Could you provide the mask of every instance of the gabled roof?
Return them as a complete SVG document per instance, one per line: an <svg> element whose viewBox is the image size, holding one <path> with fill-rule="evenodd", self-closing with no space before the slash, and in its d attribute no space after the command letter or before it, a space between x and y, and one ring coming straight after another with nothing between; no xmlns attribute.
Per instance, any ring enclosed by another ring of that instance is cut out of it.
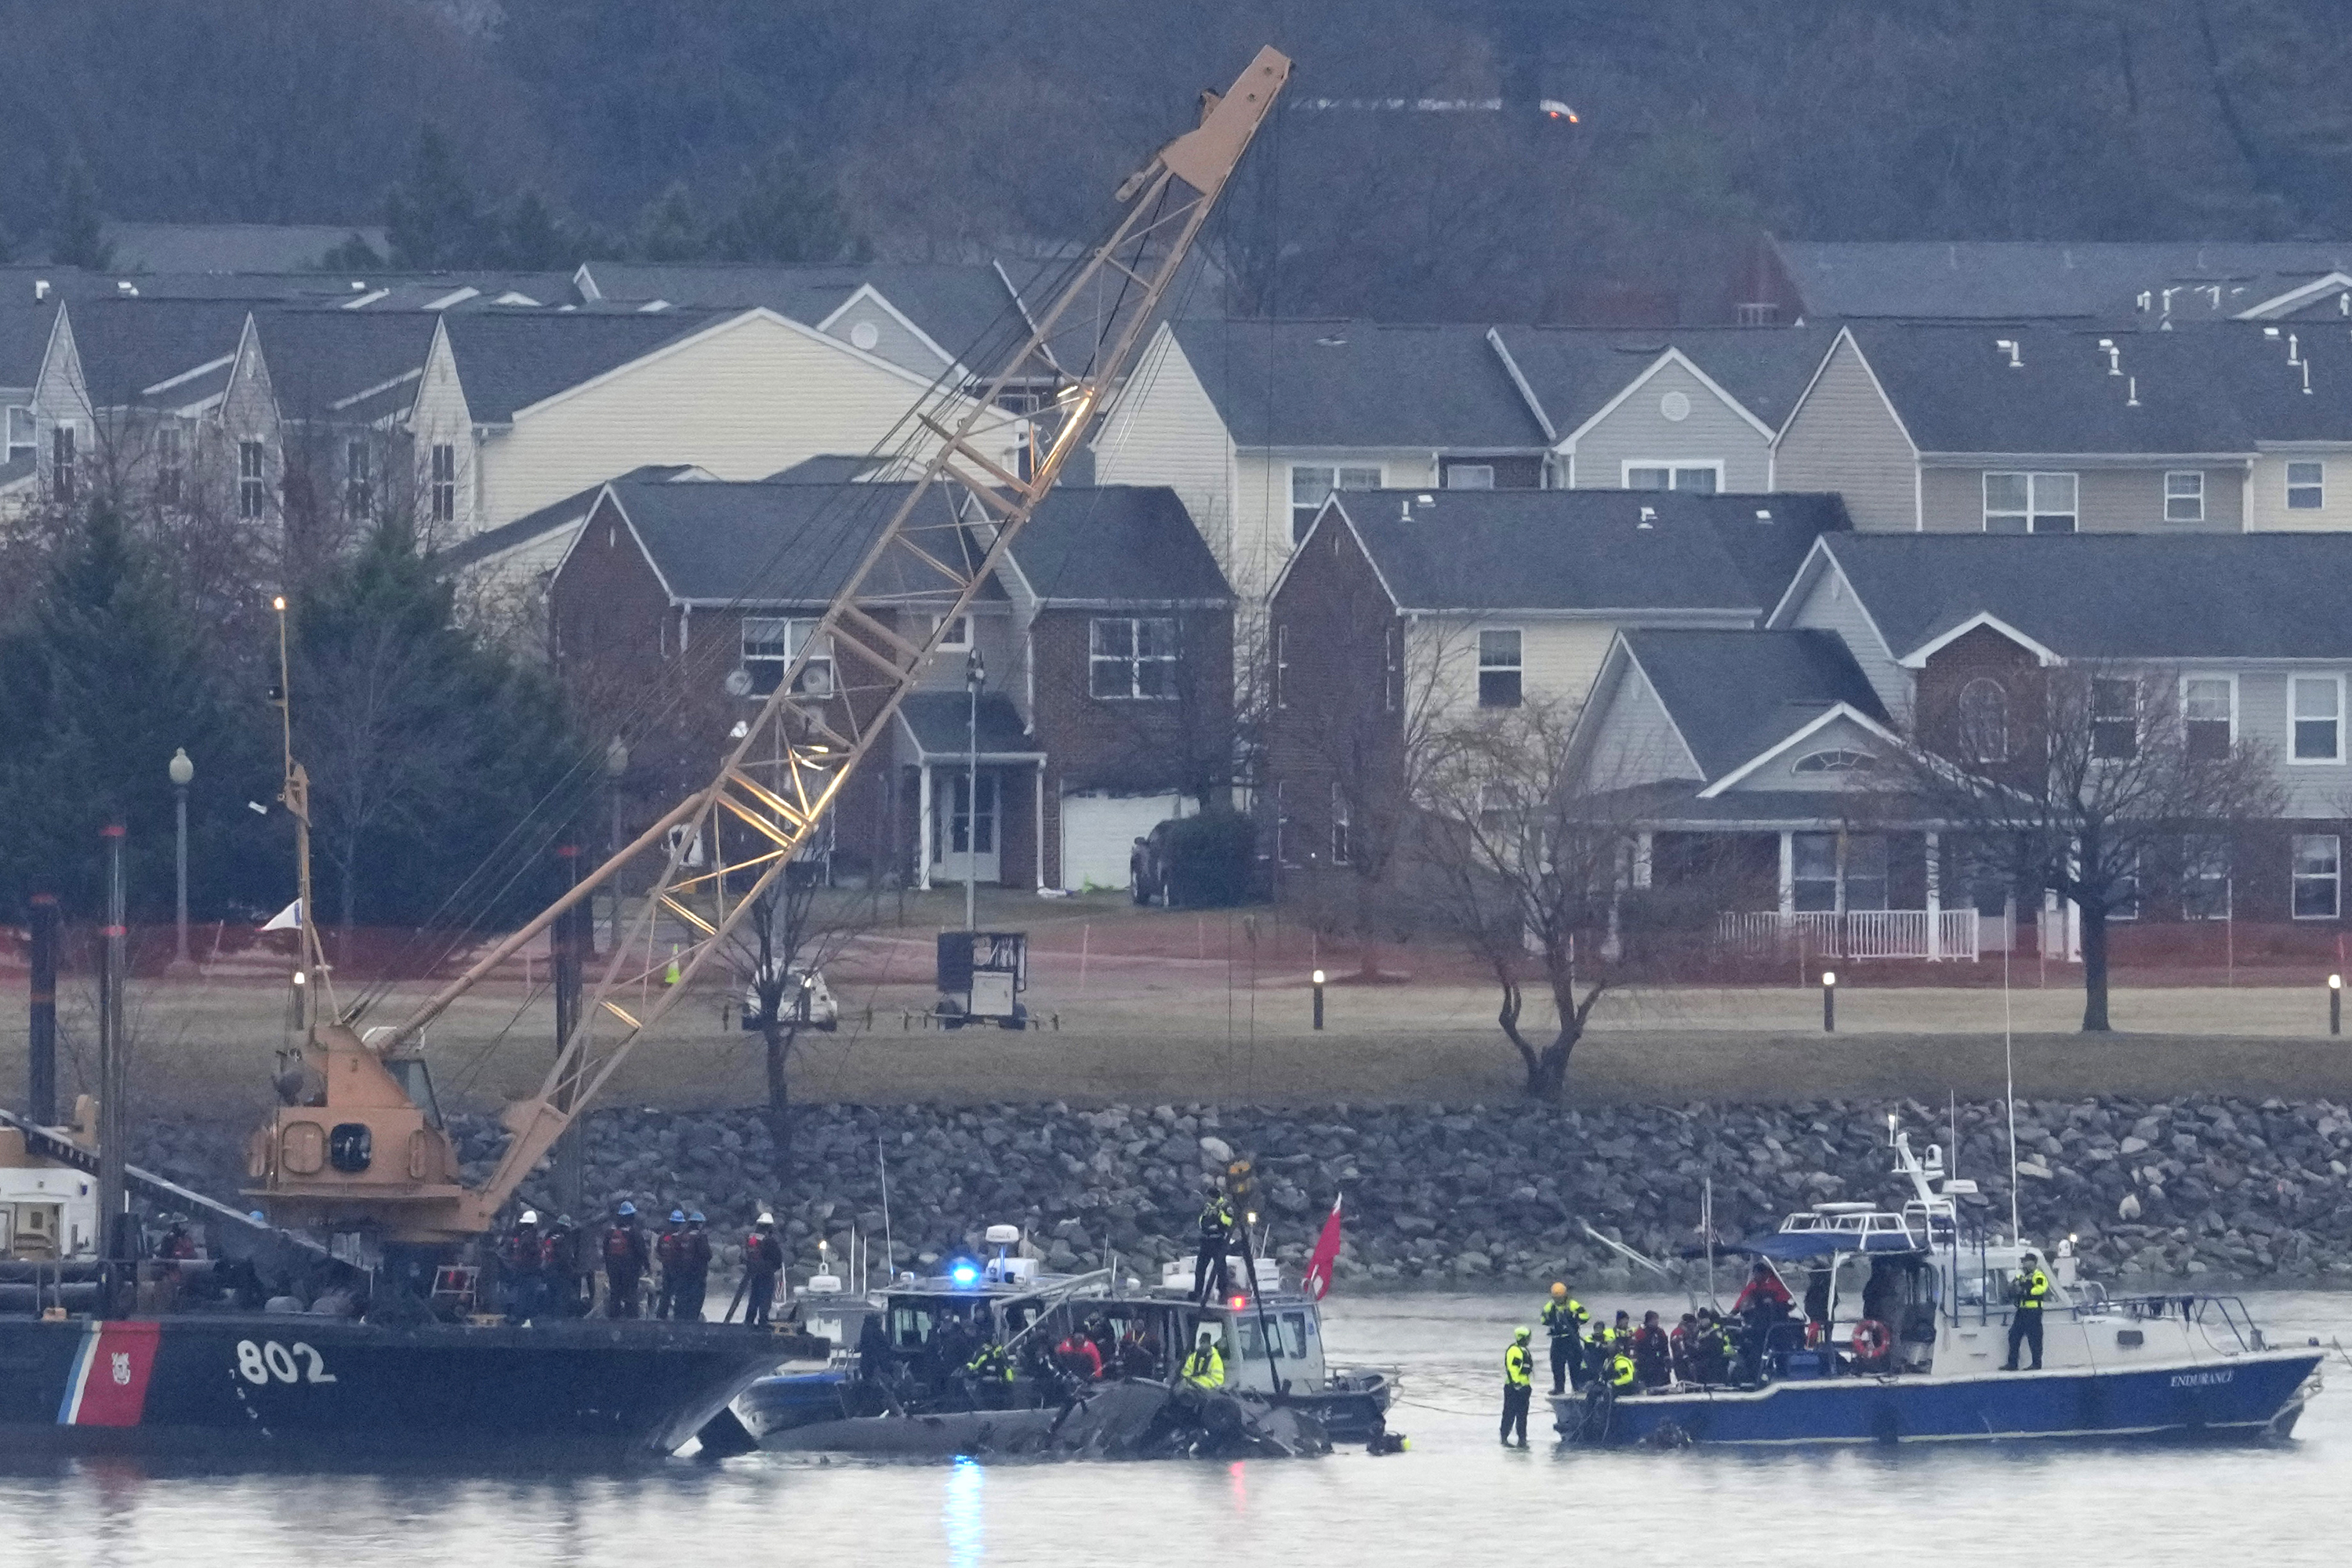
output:
<svg viewBox="0 0 2352 1568"><path fill-rule="evenodd" d="M202 393L185 378L201 368L216 366L225 383L226 363L235 354L252 308L247 301L131 299L96 299L68 305L67 311L91 407L108 409L166 402L182 407Z"/></svg>
<svg viewBox="0 0 2352 1568"><path fill-rule="evenodd" d="M1500 327L1496 331L1561 438L1583 426L1667 353L1675 350L1759 423L1775 430L1785 420L1835 339L1834 328L1683 328L1639 330L1557 327Z"/></svg>
<svg viewBox="0 0 2352 1568"><path fill-rule="evenodd" d="M1782 268L1799 294L1801 310L1810 318L1920 318L2013 320L2030 317L2095 318L2116 322L2161 318L2163 290L2172 289L2174 319L2222 319L2332 270L2352 270L2352 242L1798 241L1774 241ZM2144 291L2158 296L2144 312L2138 300ZM2210 289L2220 289L2220 303L2212 304Z"/></svg>
<svg viewBox="0 0 2352 1568"><path fill-rule="evenodd" d="M1709 781L1719 781L1843 706L1871 723L1885 725L1886 712L1843 643L1833 634L1816 631L1727 631L1664 629L1623 631L1620 637Z"/></svg>
<svg viewBox="0 0 2352 1568"><path fill-rule="evenodd" d="M280 413L289 419L350 419L371 417L383 402L404 409L412 399L433 339L436 317L422 312L383 313L295 308L257 313L257 327Z"/></svg>
<svg viewBox="0 0 2352 1568"><path fill-rule="evenodd" d="M1078 486L1060 484L1048 492L1011 547L1012 561L1032 593L1046 605L1149 604L1209 605L1230 604L1232 591L1174 489L1160 486Z"/></svg>
<svg viewBox="0 0 2352 1568"><path fill-rule="evenodd" d="M1363 321L1192 319L1174 321L1173 334L1236 445L1246 447L1396 447L1463 450L1540 451L1549 443L1480 325L1397 326Z"/></svg>
<svg viewBox="0 0 2352 1568"><path fill-rule="evenodd" d="M688 483L625 481L605 487L674 601L694 605L824 605L832 600L912 487L905 483L877 482L829 485L716 481ZM866 585L876 597L940 594L943 580L895 552L885 558ZM954 521L954 500L943 486L925 498L924 507L938 509L924 526L935 528ZM962 528L948 538L961 540L965 562L975 565L984 551L971 530ZM981 588L982 599L1003 601L1003 588L991 578ZM935 554L950 548L938 533L928 533L923 546Z"/></svg>
<svg viewBox="0 0 2352 1568"><path fill-rule="evenodd" d="M0 300L0 386L29 388L35 384L47 348L60 302L53 293L46 301L31 302L28 290L23 302L12 297Z"/></svg>
<svg viewBox="0 0 2352 1568"><path fill-rule="evenodd" d="M1009 349L1017 343L1017 334L1008 336L1008 322L1018 323L1016 305L1002 274L991 264L888 263L820 265L593 262L584 264L573 277L607 302L666 300L676 306L733 308L762 306L806 325L817 326L840 308L864 284L872 288L950 355L962 362L977 344L997 338Z"/></svg>
<svg viewBox="0 0 2352 1568"><path fill-rule="evenodd" d="M708 480L710 476L692 464L643 465L612 479L592 486L503 524L473 535L435 555L435 564L443 571L456 570L499 554L586 520L607 485Z"/></svg>
<svg viewBox="0 0 2352 1568"><path fill-rule="evenodd" d="M2352 577L2352 532L2210 535L2074 534L2063 536L1843 534L1822 542L1898 658L1985 615L2066 659L2352 659L2352 599L2342 589Z"/></svg>
<svg viewBox="0 0 2352 1568"><path fill-rule="evenodd" d="M447 313L439 318L446 331L467 405L477 422L500 424L510 421L516 413L709 326L724 313L698 310L612 314L583 312L486 310Z"/></svg>
<svg viewBox="0 0 2352 1568"><path fill-rule="evenodd" d="M1624 609L1761 612L1772 606L1818 535L1849 527L1842 500L1832 494L1701 495L1693 492L1590 490L1435 490L1347 491L1332 499L1315 526L1319 531L1339 519L1352 529L1401 610L1598 612Z"/></svg>
<svg viewBox="0 0 2352 1568"><path fill-rule="evenodd" d="M976 734L971 700L962 691L913 691L902 698L897 717L920 757L961 757L970 755L975 748L982 760L1032 759L1044 755L1044 748L1024 724L1011 700L999 693L983 693L978 701Z"/></svg>

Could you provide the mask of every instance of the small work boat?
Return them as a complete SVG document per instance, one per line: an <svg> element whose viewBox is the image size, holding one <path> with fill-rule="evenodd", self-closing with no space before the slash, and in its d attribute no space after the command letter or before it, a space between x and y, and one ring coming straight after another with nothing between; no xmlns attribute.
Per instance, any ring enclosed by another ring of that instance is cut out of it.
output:
<svg viewBox="0 0 2352 1568"><path fill-rule="evenodd" d="M1929 1145L1923 1162L1890 1121L1890 1146L1913 1194L1897 1213L1866 1203L1828 1203L1787 1216L1778 1229L1730 1251L1763 1261L1803 1310L1781 1322L1749 1321L1735 1381L1716 1386L1678 1381L1620 1394L1598 1391L1553 1397L1557 1431L1570 1444L1680 1447L1695 1444L1758 1446L2084 1438L2252 1441L2286 1437L2318 1384L2319 1346L2273 1347L2236 1296L2208 1294L2109 1297L2097 1283L2077 1279L2069 1244L2053 1252L1969 1228L1956 1205L1976 1184L1946 1174L1941 1148ZM2015 1308L2007 1299L2011 1281L2030 1260L2052 1278L2040 1369L2003 1371Z"/></svg>
<svg viewBox="0 0 2352 1568"><path fill-rule="evenodd" d="M825 1306L823 1315L856 1337L824 1372L764 1377L742 1393L733 1408L749 1435L766 1449L940 1458L976 1455L1045 1457L1307 1456L1327 1452L1332 1441L1371 1441L1382 1432L1391 1391L1385 1373L1328 1366L1318 1305L1308 1294L1284 1288L1270 1260L1231 1258L1229 1278L1257 1280L1203 1304L1191 1294L1191 1265L1171 1262L1150 1290L1110 1269L1075 1276L1041 1273L1035 1258L1014 1256L1021 1231L998 1226L987 1233L995 1258L952 1260L939 1277L908 1278L860 1302ZM1225 1369L1222 1388L1196 1389L1179 1377L1180 1364L1204 1328L1213 1333ZM971 1361L987 1345L1002 1346L1010 1371L976 1374ZM1056 1347L1079 1340L1095 1348L1076 1372Z"/></svg>

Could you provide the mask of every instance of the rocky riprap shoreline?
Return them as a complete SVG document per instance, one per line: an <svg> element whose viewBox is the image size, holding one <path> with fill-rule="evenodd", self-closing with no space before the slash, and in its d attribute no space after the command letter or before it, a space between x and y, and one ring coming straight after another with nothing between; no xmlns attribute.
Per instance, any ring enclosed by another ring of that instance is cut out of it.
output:
<svg viewBox="0 0 2352 1568"><path fill-rule="evenodd" d="M1312 1111L1177 1106L1085 1110L1057 1105L797 1108L791 1159L780 1162L761 1111L600 1110L589 1120L587 1186L593 1209L630 1198L650 1217L700 1207L730 1245L767 1205L792 1238L795 1273L807 1274L822 1237L842 1249L855 1228L880 1257L884 1162L898 1266L916 1268L977 1244L988 1224L1019 1223L1055 1268L1098 1267L1114 1252L1125 1269L1149 1278L1161 1259L1188 1255L1206 1176L1237 1153L1257 1162L1256 1207L1283 1261L1302 1262L1335 1193L1345 1191L1347 1245L1339 1277L1374 1286L1464 1287L1566 1278L1588 1289L1631 1285L1629 1266L1584 1234L1584 1223L1655 1258L1698 1244L1703 1190L1711 1176L1717 1238L1731 1241L1813 1202L1863 1198L1895 1206L1906 1194L1892 1175L1886 1116L1898 1114L1916 1148L1950 1142L1947 1107L1838 1100L1782 1107L1663 1107L1568 1110L1526 1106L1335 1106ZM2086 1275L2123 1284L2200 1276L2280 1284L2352 1283L2352 1112L2336 1103L2191 1098L2172 1101L2019 1102L2020 1206L2028 1237L2049 1242L2072 1233ZM138 1163L225 1197L238 1187L243 1129L192 1122L147 1128ZM2000 1102L1958 1105L1958 1171L1983 1187L1967 1205L2002 1230L2010 1209L2006 1116ZM455 1122L469 1180L486 1174L505 1134L489 1116Z"/></svg>

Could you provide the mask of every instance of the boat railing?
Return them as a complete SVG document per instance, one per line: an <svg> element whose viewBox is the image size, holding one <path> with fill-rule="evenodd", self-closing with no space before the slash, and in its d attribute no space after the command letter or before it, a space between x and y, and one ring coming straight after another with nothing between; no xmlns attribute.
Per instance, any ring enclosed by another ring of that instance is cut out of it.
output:
<svg viewBox="0 0 2352 1568"><path fill-rule="evenodd" d="M2216 1330L2224 1331L2239 1350L2252 1352L2266 1348L2264 1338L2242 1299L2232 1295L2182 1294L2137 1296L2117 1299L2107 1304L2110 1311L2119 1311L2137 1321L2175 1319L2206 1330L2209 1338L2219 1339Z"/></svg>

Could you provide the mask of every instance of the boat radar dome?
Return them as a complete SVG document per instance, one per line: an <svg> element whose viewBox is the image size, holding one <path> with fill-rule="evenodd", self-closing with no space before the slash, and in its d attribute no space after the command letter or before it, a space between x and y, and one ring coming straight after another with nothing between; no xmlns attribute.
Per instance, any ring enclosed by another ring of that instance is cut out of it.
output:
<svg viewBox="0 0 2352 1568"><path fill-rule="evenodd" d="M1008 1224L999 1224L989 1226L983 1236L987 1245L994 1247L1010 1247L1019 1245L1022 1234L1019 1226Z"/></svg>

